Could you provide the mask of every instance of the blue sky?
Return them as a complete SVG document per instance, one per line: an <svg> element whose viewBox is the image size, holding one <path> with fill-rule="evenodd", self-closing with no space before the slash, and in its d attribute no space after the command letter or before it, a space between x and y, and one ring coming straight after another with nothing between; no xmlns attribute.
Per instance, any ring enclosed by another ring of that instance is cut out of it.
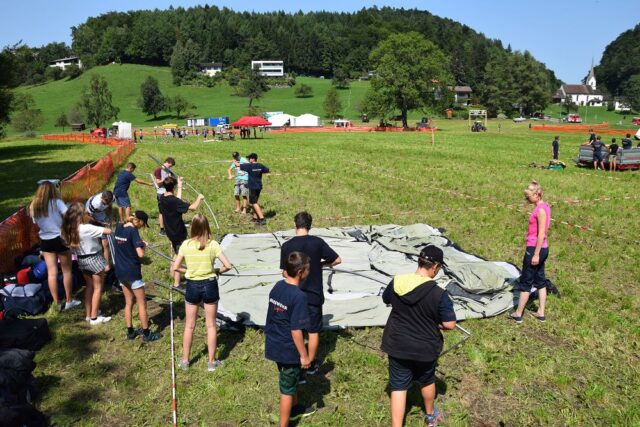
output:
<svg viewBox="0 0 640 427"><path fill-rule="evenodd" d="M496 38L518 50L528 50L538 59L554 70L559 78L569 83L577 83L586 75L593 59L597 65L605 47L621 33L640 23L640 9L638 2L633 0L537 0L533 1L499 0L472 1L468 0L382 1L377 2L344 0L259 2L236 0L211 3L219 7L226 7L236 10L270 11L275 9L289 12L317 10L321 8L328 11L352 11L375 5L420 9L463 23L491 38ZM70 27L82 24L88 17L111 11L126 11L132 9L165 9L171 5L185 7L205 3L191 0L103 0L99 1L83 0L0 0L0 15L2 19L2 28L0 32L0 47L13 44L21 40L34 47L54 41L71 42Z"/></svg>

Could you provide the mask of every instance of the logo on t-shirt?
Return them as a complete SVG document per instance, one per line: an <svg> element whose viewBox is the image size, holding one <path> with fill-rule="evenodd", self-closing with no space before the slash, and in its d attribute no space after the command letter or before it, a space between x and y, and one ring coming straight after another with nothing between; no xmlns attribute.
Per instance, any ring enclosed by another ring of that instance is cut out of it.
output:
<svg viewBox="0 0 640 427"><path fill-rule="evenodd" d="M272 298L269 299L270 303L274 305L274 311L280 313L288 310L288 308L287 306Z"/></svg>

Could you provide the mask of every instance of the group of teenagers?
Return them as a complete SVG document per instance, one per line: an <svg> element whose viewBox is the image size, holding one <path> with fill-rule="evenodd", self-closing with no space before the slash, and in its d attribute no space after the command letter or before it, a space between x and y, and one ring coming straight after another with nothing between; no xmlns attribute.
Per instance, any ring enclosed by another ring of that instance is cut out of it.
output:
<svg viewBox="0 0 640 427"><path fill-rule="evenodd" d="M71 277L71 253L75 254L86 284L84 298L86 321L93 326L112 320L100 313L100 300L105 273L113 267L125 298L126 339L133 340L140 336L145 341L156 341L162 335L149 329L141 261L147 245L138 231L148 225L148 215L139 209L132 213L127 192L130 182L150 184L134 177L135 164L130 163L119 174L113 191L104 191L93 196L85 203L64 204L56 186L47 180L40 184L29 206L29 213L39 228L40 248L48 269L48 283L54 302L51 312L77 307L81 303L72 298ZM297 401L298 388L306 383L308 377L322 372L318 352L323 321L323 270L341 263L341 257L321 238L309 234L313 217L303 210L294 216L295 236L282 244L280 262L283 279L274 284L265 303L268 307L265 325L265 357L277 364L280 398L280 426L287 426L290 422L312 414L314 410ZM384 290L382 300L392 308L383 333L381 348L388 356L392 427L404 425L407 393L414 381L418 383L424 403L426 425L435 426L443 417L436 407L435 368L444 342L441 330L455 329L456 319L452 301L446 291L438 286L434 279L445 264L443 251L432 244L420 249L415 272L395 276ZM218 243L213 239L208 219L199 212L192 217L188 235L181 215L189 210L196 210L203 196L199 194L192 204L180 200L183 181L171 171L176 161L169 157L155 173L161 225L175 252L170 269L175 287L181 286L182 274L186 280L183 352L177 363L183 369L189 369L193 335L200 305L204 306L208 353L207 371L215 371L223 363L216 358L217 340L216 314L220 295L217 277L234 268ZM542 188L535 180L524 191L526 200L535 206L529 220L518 307L508 317L522 324L526 305L532 291L537 290L539 301L538 311L529 313L539 321L545 322L546 282L544 268L548 253L547 233L551 217L549 206L542 200ZM229 169L247 173L250 184L251 174L267 168L257 164L257 155L251 154L247 163L234 152L233 163ZM58 262L62 270L66 303L59 302L57 276ZM111 205L116 200L120 220L114 229L109 228ZM133 328L132 311L134 300L138 306L140 328ZM249 201L257 203L259 192ZM110 251L114 266L108 261ZM240 188L237 201L243 196Z"/></svg>
<svg viewBox="0 0 640 427"><path fill-rule="evenodd" d="M628 150L633 148L633 142L630 134L626 134L626 137L621 140L622 147L616 143L616 138L612 138L611 143L608 145L603 142L600 136L598 136L590 130L589 138L585 144L593 147L593 166L595 170L601 169L606 171L605 166L603 148L607 148L609 153L608 158L609 172L614 172L617 168L617 157L619 150ZM640 143L638 143L638 147L640 147Z"/></svg>

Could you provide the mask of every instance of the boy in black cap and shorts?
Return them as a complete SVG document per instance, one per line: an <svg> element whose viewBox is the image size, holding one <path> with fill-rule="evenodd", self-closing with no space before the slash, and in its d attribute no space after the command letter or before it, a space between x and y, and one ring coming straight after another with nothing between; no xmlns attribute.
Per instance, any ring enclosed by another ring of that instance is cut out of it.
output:
<svg viewBox="0 0 640 427"><path fill-rule="evenodd" d="M425 421L428 426L435 426L442 418L435 406L436 389L435 384L435 371L438 357L442 351L443 341L441 329L450 330L456 327L456 318L452 302L445 290L439 287L434 279L444 263L442 249L429 244L421 252L418 258L418 267L415 273L396 275L386 288L382 296L384 303L391 305L391 312L384 330L381 348L389 356L389 384L391 403L392 426L402 426L405 414L407 391L414 380L419 383L425 407Z"/></svg>

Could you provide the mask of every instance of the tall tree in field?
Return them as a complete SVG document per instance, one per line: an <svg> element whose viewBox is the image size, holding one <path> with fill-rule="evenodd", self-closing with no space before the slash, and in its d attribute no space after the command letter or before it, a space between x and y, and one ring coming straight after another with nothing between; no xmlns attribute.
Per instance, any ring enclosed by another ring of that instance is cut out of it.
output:
<svg viewBox="0 0 640 427"><path fill-rule="evenodd" d="M153 119L157 119L157 114L165 109L165 99L160 90L158 80L151 76L148 76L146 80L140 86L141 95L138 101L138 105L146 115L153 115Z"/></svg>
<svg viewBox="0 0 640 427"><path fill-rule="evenodd" d="M30 94L17 94L13 100L12 110L14 110L11 119L12 124L15 129L20 132L33 132L41 126L43 122L43 116L41 110L36 108L35 102L33 98Z"/></svg>
<svg viewBox="0 0 640 427"><path fill-rule="evenodd" d="M80 105L84 111L87 121L92 124L97 128L111 118L116 118L119 113L120 109L112 104L112 95L108 87L108 83L102 75L92 74L89 86L83 88L80 101Z"/></svg>
<svg viewBox="0 0 640 427"><path fill-rule="evenodd" d="M179 119L181 118L181 113L185 111L192 106L182 95L177 95L171 98L170 97L168 104L167 109L169 109L176 112L176 118Z"/></svg>
<svg viewBox="0 0 640 427"><path fill-rule="evenodd" d="M426 109L434 107L440 103L444 104L452 96L448 88L453 85L453 78L449 71L449 59L432 42L415 32L411 32L392 35L382 42L370 53L370 60L376 73L371 80L371 88L383 103L400 111L403 127L407 127L407 115L410 110L419 109Z"/></svg>
<svg viewBox="0 0 640 427"><path fill-rule="evenodd" d="M326 116L332 119L337 118L339 114L342 110L342 104L340 100L339 95L335 87L332 86L327 92L324 101L323 105Z"/></svg>
<svg viewBox="0 0 640 427"><path fill-rule="evenodd" d="M266 92L270 89L264 77L256 70L252 70L248 77L239 81L239 96L246 97L249 99L249 108L251 109L253 101L261 98L265 92Z"/></svg>
<svg viewBox="0 0 640 427"><path fill-rule="evenodd" d="M61 127L63 132L64 132L65 127L66 127L70 126L68 118L66 114L67 113L61 112L59 116L56 119L55 123L55 127Z"/></svg>

